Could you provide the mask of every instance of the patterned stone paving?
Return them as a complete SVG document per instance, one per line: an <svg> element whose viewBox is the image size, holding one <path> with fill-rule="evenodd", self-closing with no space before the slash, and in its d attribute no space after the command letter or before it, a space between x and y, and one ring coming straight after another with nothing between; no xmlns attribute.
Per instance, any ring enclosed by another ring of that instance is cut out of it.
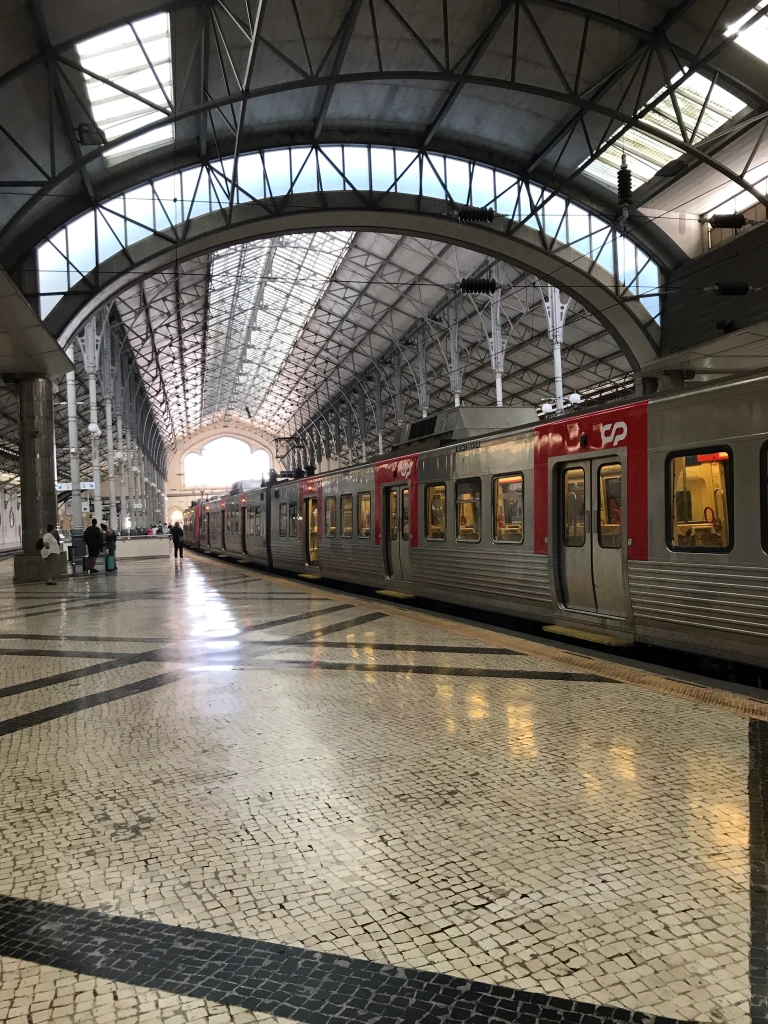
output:
<svg viewBox="0 0 768 1024"><path fill-rule="evenodd" d="M494 633L192 556L182 567L159 565L60 584L53 601L43 588L12 589L0 565L0 1015L10 1021L259 1021L404 1020L590 1021L675 1019L721 1024L748 1024L756 960L750 933L750 797L759 802L763 767L750 771L750 724L744 714L613 681L597 662L566 667L543 645L513 645ZM175 959L178 942L201 950L196 967Z"/></svg>

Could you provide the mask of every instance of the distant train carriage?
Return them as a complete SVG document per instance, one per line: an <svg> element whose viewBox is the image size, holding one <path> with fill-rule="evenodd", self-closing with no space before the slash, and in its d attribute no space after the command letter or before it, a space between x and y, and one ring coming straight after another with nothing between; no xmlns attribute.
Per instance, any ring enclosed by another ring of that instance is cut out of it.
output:
<svg viewBox="0 0 768 1024"><path fill-rule="evenodd" d="M557 625L768 665L768 376L564 415L535 424L480 437L302 479L279 480L254 491L213 499L193 509L200 548L233 554L263 566L503 612Z"/></svg>

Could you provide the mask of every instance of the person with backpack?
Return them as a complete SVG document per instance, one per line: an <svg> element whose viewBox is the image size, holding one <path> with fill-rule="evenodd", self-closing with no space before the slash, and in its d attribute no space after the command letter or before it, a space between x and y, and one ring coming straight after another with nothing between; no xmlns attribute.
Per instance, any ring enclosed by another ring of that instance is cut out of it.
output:
<svg viewBox="0 0 768 1024"><path fill-rule="evenodd" d="M52 578L54 570L56 566L56 560L51 560L50 556L60 554L60 548L58 538L58 532L53 524L48 524L44 535L38 543L44 563L47 578L46 581L47 585L56 585L56 581Z"/></svg>
<svg viewBox="0 0 768 1024"><path fill-rule="evenodd" d="M91 518L91 524L84 532L83 537L88 551L87 568L90 573L95 573L99 571L96 567L96 561L104 545L103 535L98 526L96 518Z"/></svg>

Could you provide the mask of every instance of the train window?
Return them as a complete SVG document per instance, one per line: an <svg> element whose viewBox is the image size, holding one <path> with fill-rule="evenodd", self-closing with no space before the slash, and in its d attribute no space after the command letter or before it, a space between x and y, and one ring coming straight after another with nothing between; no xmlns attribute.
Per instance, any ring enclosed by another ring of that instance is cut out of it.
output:
<svg viewBox="0 0 768 1024"><path fill-rule="evenodd" d="M340 504L341 521L340 526L340 536L344 538L351 538L353 531L353 498L351 494L341 495Z"/></svg>
<svg viewBox="0 0 768 1024"><path fill-rule="evenodd" d="M287 537L288 533L288 506L286 502L279 504L279 537Z"/></svg>
<svg viewBox="0 0 768 1024"><path fill-rule="evenodd" d="M514 473L501 477L495 478L493 482L494 526L494 540L498 542L515 543L522 543L524 530L523 519L524 506L523 501L523 490L524 482L522 473Z"/></svg>
<svg viewBox="0 0 768 1024"><path fill-rule="evenodd" d="M481 534L481 483L478 478L465 480L458 480L456 486L456 539L464 541L479 541Z"/></svg>
<svg viewBox="0 0 768 1024"><path fill-rule="evenodd" d="M600 465L598 473L598 500L599 504L598 527L598 542L601 547L608 548L621 548L623 543L622 506L622 466L618 463Z"/></svg>
<svg viewBox="0 0 768 1024"><path fill-rule="evenodd" d="M254 516L254 535L258 537L262 536L262 522L261 518L262 514L262 509L260 505L253 508Z"/></svg>
<svg viewBox="0 0 768 1024"><path fill-rule="evenodd" d="M324 498L325 532L326 538L332 538L336 536L337 526L337 500L336 496L328 496Z"/></svg>
<svg viewBox="0 0 768 1024"><path fill-rule="evenodd" d="M289 531L289 536L293 538L297 537L298 527L298 503L294 501L289 503L288 519Z"/></svg>
<svg viewBox="0 0 768 1024"><path fill-rule="evenodd" d="M255 526L256 508L252 506L248 506L246 512L246 531L248 536L255 536Z"/></svg>
<svg viewBox="0 0 768 1024"><path fill-rule="evenodd" d="M667 474L669 519L668 524L668 543L671 548L702 550L729 550L731 545L730 508L732 494L731 481L731 456L728 450L705 450L693 452L674 453L668 457Z"/></svg>
<svg viewBox="0 0 768 1024"><path fill-rule="evenodd" d="M401 537L403 541L410 541L410 491L408 487L404 487L401 492Z"/></svg>
<svg viewBox="0 0 768 1024"><path fill-rule="evenodd" d="M565 546L583 546L585 542L585 476L584 469L580 467L565 469L562 480L563 488L563 542Z"/></svg>
<svg viewBox="0 0 768 1024"><path fill-rule="evenodd" d="M446 484L436 484L425 487L425 505L426 509L425 524L425 535L427 540L445 540L446 534Z"/></svg>
<svg viewBox="0 0 768 1024"><path fill-rule="evenodd" d="M396 488L393 488L388 491L388 535L390 541L397 540L399 535L398 512L398 492Z"/></svg>
<svg viewBox="0 0 768 1024"><path fill-rule="evenodd" d="M370 538L371 534L371 492L362 492L357 495L357 536L361 538Z"/></svg>

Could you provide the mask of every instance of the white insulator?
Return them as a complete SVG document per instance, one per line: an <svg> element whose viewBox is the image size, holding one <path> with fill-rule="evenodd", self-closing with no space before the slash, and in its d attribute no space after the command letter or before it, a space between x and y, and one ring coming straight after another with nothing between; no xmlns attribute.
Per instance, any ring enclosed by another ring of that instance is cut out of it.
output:
<svg viewBox="0 0 768 1024"><path fill-rule="evenodd" d="M89 433L95 437L99 437L101 435L101 431L97 423L92 422L88 424L88 428Z"/></svg>
<svg viewBox="0 0 768 1024"><path fill-rule="evenodd" d="M549 402L544 402L541 407L542 413L547 414L554 412L554 405Z"/></svg>
<svg viewBox="0 0 768 1024"><path fill-rule="evenodd" d="M583 401L582 397L579 393L575 392L569 395L569 402L574 405L579 404Z"/></svg>

